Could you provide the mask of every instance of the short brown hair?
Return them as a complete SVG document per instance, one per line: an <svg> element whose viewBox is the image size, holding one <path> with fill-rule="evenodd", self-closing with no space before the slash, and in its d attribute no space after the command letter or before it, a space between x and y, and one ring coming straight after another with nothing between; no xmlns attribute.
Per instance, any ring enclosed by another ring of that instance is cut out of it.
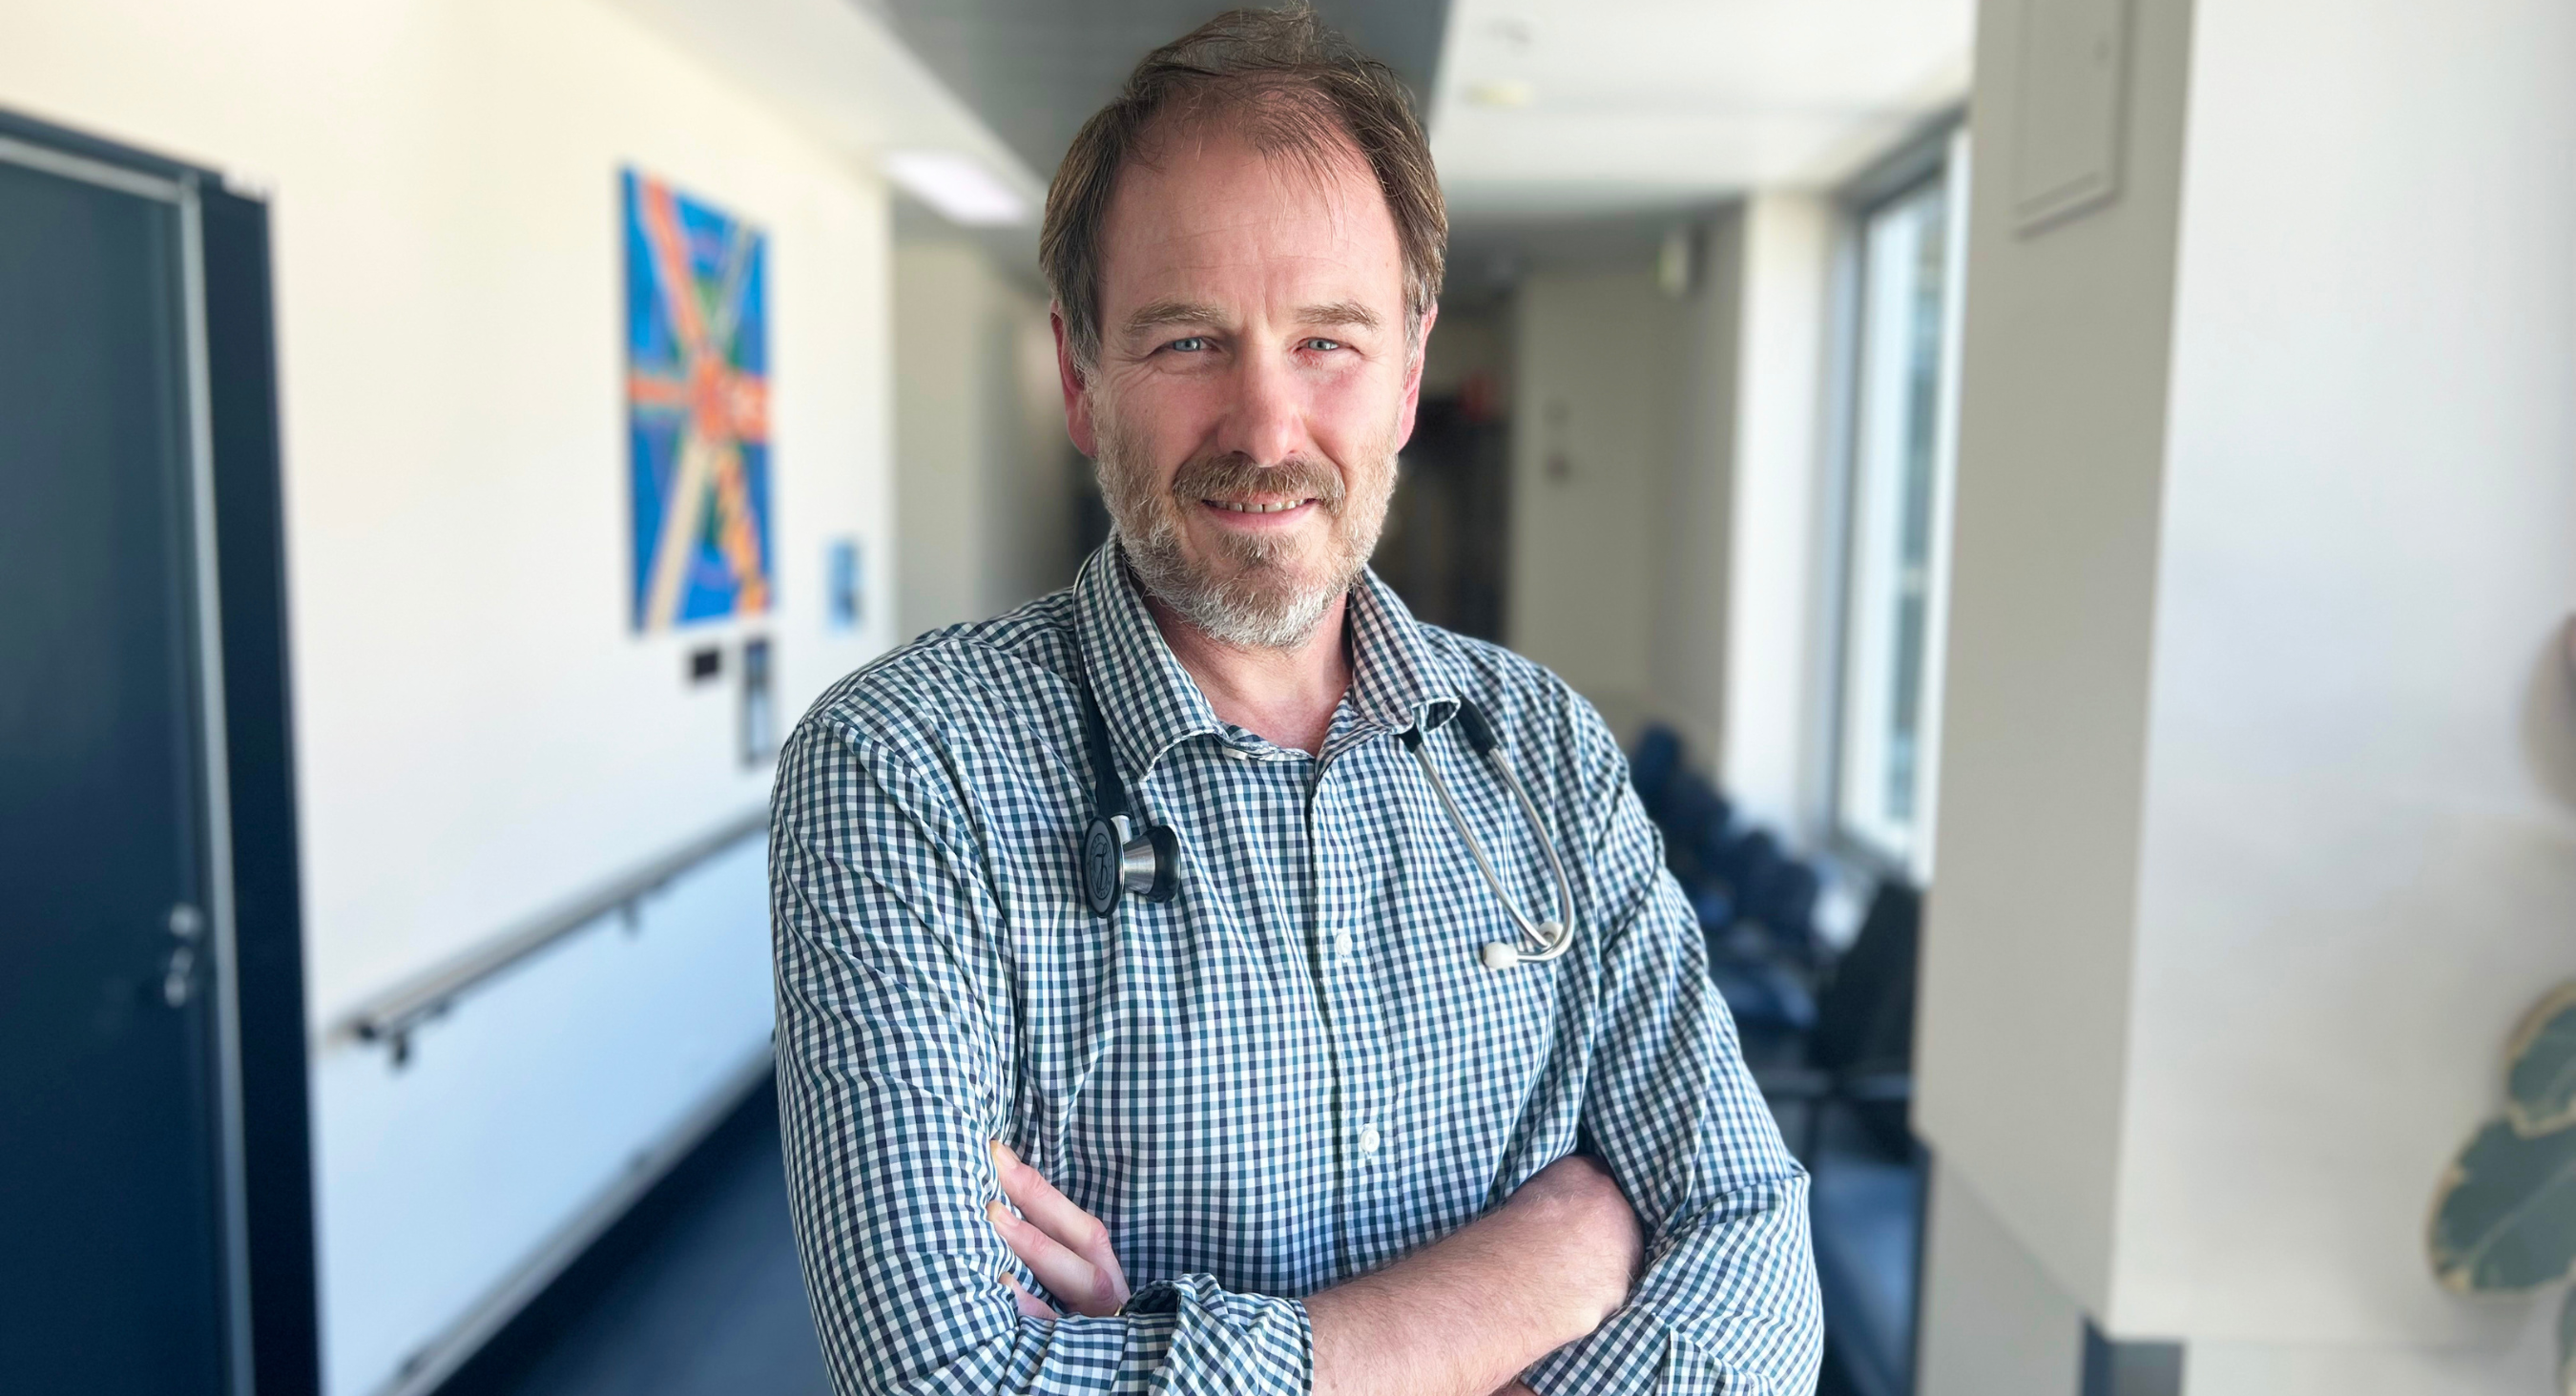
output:
<svg viewBox="0 0 2576 1396"><path fill-rule="evenodd" d="M1424 134L1407 89L1387 65L1367 56L1298 3L1281 9L1233 9L1144 57L1115 99L1083 125L1048 189L1039 256L1077 365L1094 365L1100 345L1100 231L1122 170L1132 160L1150 160L1150 144L1161 121L1240 121L1258 150L1321 162L1332 158L1345 143L1366 159L1393 216L1404 265L1409 334L1437 299L1443 276L1447 228L1445 206Z"/></svg>

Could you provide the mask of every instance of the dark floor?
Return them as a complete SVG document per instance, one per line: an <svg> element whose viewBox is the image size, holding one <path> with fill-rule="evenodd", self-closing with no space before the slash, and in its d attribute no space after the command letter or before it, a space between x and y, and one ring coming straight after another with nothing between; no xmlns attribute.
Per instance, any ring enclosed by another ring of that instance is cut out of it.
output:
<svg viewBox="0 0 2576 1396"><path fill-rule="evenodd" d="M765 1088L754 1095L579 1261L440 1389L443 1396L830 1396L798 1265L787 1207L774 1092Z"/></svg>

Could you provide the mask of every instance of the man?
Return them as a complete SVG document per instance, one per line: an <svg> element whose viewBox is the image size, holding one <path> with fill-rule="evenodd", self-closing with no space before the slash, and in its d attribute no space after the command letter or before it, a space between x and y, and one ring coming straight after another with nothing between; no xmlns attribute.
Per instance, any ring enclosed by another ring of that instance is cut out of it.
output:
<svg viewBox="0 0 2576 1396"><path fill-rule="evenodd" d="M995 621L931 634L849 678L818 701L781 758L772 849L782 1087L794 1210L820 1333L839 1390L1373 1392L1809 1391L1820 1351L1804 1187L1745 1071L1696 931L1599 717L1554 677L1502 650L1419 625L1366 570L1414 414L1446 227L1426 146L1399 84L1299 11L1231 13L1152 55L1077 140L1050 192L1043 241L1070 433L1097 463L1116 531L1072 587ZM1137 809L1177 836L1177 894L1093 915L1077 857L1096 800L1084 689L1101 712L1102 749ZM1553 849L1575 912L1559 957L1492 955L1489 942L1538 950L1496 892L1554 917ZM1535 807L1528 813L1464 737L1466 704L1484 714Z"/></svg>

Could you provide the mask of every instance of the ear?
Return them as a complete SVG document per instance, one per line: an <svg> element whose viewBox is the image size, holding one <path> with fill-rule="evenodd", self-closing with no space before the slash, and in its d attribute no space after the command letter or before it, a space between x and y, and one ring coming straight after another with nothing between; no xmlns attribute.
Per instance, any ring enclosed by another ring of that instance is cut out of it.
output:
<svg viewBox="0 0 2576 1396"><path fill-rule="evenodd" d="M1066 326L1060 306L1050 306L1050 320L1069 437L1080 453L1088 458L1097 459L1097 437L1082 371L1075 362L1069 344Z"/></svg>
<svg viewBox="0 0 2576 1396"><path fill-rule="evenodd" d="M1408 442L1415 427L1424 367L1430 338L1439 311L1435 302L1425 309L1407 362L1396 440L1398 449Z"/></svg>

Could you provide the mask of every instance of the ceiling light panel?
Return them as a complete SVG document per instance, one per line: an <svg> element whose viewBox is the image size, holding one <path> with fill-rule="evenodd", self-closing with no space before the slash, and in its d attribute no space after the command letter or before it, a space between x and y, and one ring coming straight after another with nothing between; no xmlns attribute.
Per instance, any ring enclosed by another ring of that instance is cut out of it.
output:
<svg viewBox="0 0 2576 1396"><path fill-rule="evenodd" d="M883 156L883 171L897 185L953 223L971 227L1019 226L1029 221L1030 202L981 163L968 156L949 150L896 150Z"/></svg>

